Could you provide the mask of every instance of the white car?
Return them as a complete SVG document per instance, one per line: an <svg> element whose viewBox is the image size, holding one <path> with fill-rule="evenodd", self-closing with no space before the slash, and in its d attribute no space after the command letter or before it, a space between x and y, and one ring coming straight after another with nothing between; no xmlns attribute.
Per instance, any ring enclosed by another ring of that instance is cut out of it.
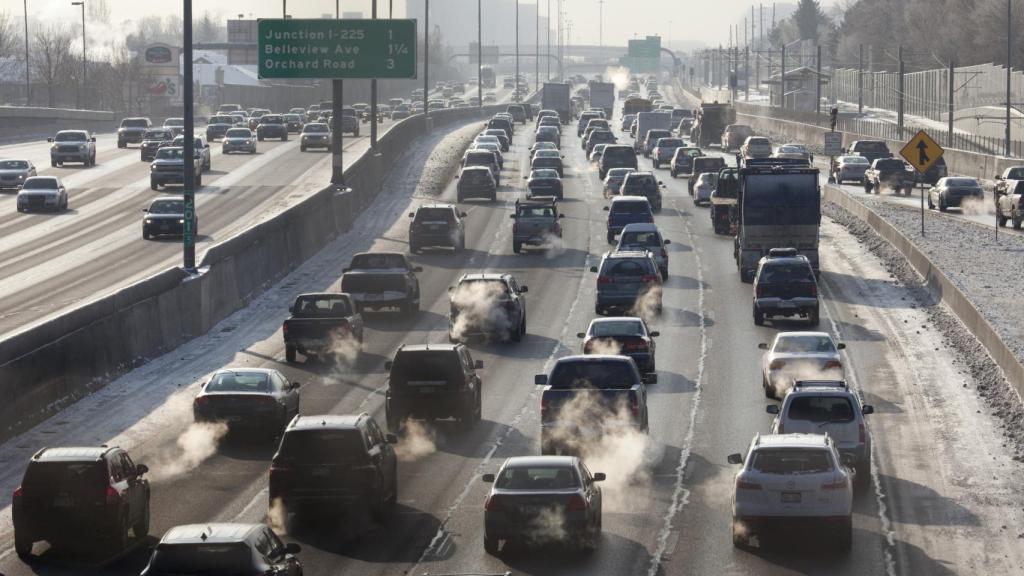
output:
<svg viewBox="0 0 1024 576"><path fill-rule="evenodd" d="M841 380L806 380L797 382L794 388L788 393L780 406L772 404L765 407L768 413L776 415L771 430L776 434L806 433L813 434L827 434L835 443L841 455L853 459L852 464L856 471L856 481L859 487L867 486L870 479L871 451L871 438L863 416L875 413L873 406L861 403L858 395Z"/></svg>
<svg viewBox="0 0 1024 576"><path fill-rule="evenodd" d="M706 172L699 175L694 186L694 203L699 206L706 203L710 203L711 199L711 195L717 186L718 174L711 172Z"/></svg>
<svg viewBox="0 0 1024 576"><path fill-rule="evenodd" d="M796 332L779 332L771 344L760 343L759 348L765 351L762 358L762 384L766 398L782 399L797 380L842 380L844 376L842 361L839 351L845 349L845 343L836 343L830 334L822 332L796 331Z"/></svg>
<svg viewBox="0 0 1024 576"><path fill-rule="evenodd" d="M256 136L249 128L233 128L228 130L222 140L222 154L228 154L234 152L244 152L254 154L256 153Z"/></svg>
<svg viewBox="0 0 1024 576"><path fill-rule="evenodd" d="M745 457L739 453L728 455L728 463L743 465L734 480L732 536L734 546L743 547L750 544L750 536L756 535L760 541L772 536L787 537L787 528L771 525L820 524L817 531L827 530L833 533L836 547L844 551L850 548L852 536L853 471L846 467L830 436L822 434L755 435Z"/></svg>
<svg viewBox="0 0 1024 576"><path fill-rule="evenodd" d="M68 195L65 187L59 178L52 176L33 176L26 179L17 195L17 212L26 212L39 209L45 209L55 211L62 211L67 209L68 203Z"/></svg>
<svg viewBox="0 0 1024 576"><path fill-rule="evenodd" d="M604 150L609 144L603 143L594 146L588 159L590 163L598 163L604 151Z"/></svg>

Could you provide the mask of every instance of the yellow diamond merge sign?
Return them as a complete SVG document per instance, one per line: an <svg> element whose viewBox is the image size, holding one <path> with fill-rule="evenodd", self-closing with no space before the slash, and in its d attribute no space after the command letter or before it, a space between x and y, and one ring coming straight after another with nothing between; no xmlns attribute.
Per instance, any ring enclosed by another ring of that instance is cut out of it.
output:
<svg viewBox="0 0 1024 576"><path fill-rule="evenodd" d="M929 136L925 131L921 130L901 149L901 154L919 173L923 174L944 154L944 149Z"/></svg>

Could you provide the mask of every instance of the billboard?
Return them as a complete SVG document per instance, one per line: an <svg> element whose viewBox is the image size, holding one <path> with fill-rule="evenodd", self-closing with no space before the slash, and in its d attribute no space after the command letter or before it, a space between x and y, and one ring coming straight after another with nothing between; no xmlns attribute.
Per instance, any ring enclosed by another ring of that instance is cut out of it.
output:
<svg viewBox="0 0 1024 576"><path fill-rule="evenodd" d="M152 44L144 48L142 52L142 65L146 67L178 68L178 48L165 44Z"/></svg>

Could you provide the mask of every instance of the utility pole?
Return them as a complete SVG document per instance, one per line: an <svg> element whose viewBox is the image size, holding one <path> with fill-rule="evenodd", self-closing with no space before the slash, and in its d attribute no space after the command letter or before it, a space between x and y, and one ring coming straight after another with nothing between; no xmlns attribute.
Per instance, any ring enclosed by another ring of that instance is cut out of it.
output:
<svg viewBox="0 0 1024 576"><path fill-rule="evenodd" d="M952 148L954 144L954 112L955 108L954 103L955 89L954 85L955 71L955 62L950 58L948 72L948 124L947 147Z"/></svg>
<svg viewBox="0 0 1024 576"><path fill-rule="evenodd" d="M786 80L785 76L786 72L786 45L783 41L781 49L781 62L780 85L781 108L786 109Z"/></svg>
<svg viewBox="0 0 1024 576"><path fill-rule="evenodd" d="M370 86L371 90L370 115L370 148L372 152L376 153L377 148L378 106L377 83L377 78L372 78ZM377 0L371 0L371 19L377 20Z"/></svg>
<svg viewBox="0 0 1024 576"><path fill-rule="evenodd" d="M598 0L599 8L599 46L603 48L603 8L604 0Z"/></svg>
<svg viewBox="0 0 1024 576"><path fill-rule="evenodd" d="M343 120L342 116L343 102L343 79L332 79L331 85L332 89L332 113L331 117L332 131L331 145L332 157L332 165L331 184L340 189L345 188L343 157ZM336 0L336 19L340 19L340 1Z"/></svg>
<svg viewBox="0 0 1024 576"><path fill-rule="evenodd" d="M1005 145L1004 156L1009 157L1011 154L1011 111L1012 49L1013 30L1012 25L1012 0L1007 0L1007 52L1006 75L1005 140Z"/></svg>
<svg viewBox="0 0 1024 576"><path fill-rule="evenodd" d="M816 51L816 117L820 117L821 111L821 74L822 64L821 60L822 54L821 45L819 44Z"/></svg>
<svg viewBox="0 0 1024 576"><path fill-rule="evenodd" d="M183 113L184 117L183 152L183 195L184 203L183 244L183 268L191 273L196 271L195 250L195 173L193 168L195 156L194 141L193 65L192 0L183 0Z"/></svg>
<svg viewBox="0 0 1024 576"><path fill-rule="evenodd" d="M535 0L535 48L534 52L535 60L535 90L539 90L540 86L539 63L539 56L540 52L539 45L539 25L540 21L539 14L539 0Z"/></svg>
<svg viewBox="0 0 1024 576"><path fill-rule="evenodd" d="M749 72L750 66L750 48L749 43L745 48L745 64L744 68L745 76L745 101L749 101L750 83L750 76Z"/></svg>
<svg viewBox="0 0 1024 576"><path fill-rule="evenodd" d="M478 59L478 107L482 108L483 103L482 76L482 0L478 0L478 55L477 53Z"/></svg>
<svg viewBox="0 0 1024 576"><path fill-rule="evenodd" d="M550 81L551 77L550 63L551 59L551 25L550 14L551 0L547 0L546 5L546 28L547 47L546 72L547 80Z"/></svg>
<svg viewBox="0 0 1024 576"><path fill-rule="evenodd" d="M858 114L863 114L863 84L864 62L864 46L862 42L859 46L859 56L858 79Z"/></svg>
<svg viewBox="0 0 1024 576"><path fill-rule="evenodd" d="M25 74L26 96L26 106L30 106L31 98L30 69L29 40L28 17L27 0L24 0L24 34L25 56Z"/></svg>
<svg viewBox="0 0 1024 576"><path fill-rule="evenodd" d="M424 76L423 80L424 84L423 97L424 120L425 128L429 132L430 125L428 100L429 98L429 0L424 0Z"/></svg>
<svg viewBox="0 0 1024 576"><path fill-rule="evenodd" d="M513 101L517 101L515 97L518 95L519 79L519 0L515 0L515 71L514 84Z"/></svg>
<svg viewBox="0 0 1024 576"><path fill-rule="evenodd" d="M898 46L898 65L897 108L897 124L899 137L902 138L904 125L904 80L905 70L903 53L903 45Z"/></svg>

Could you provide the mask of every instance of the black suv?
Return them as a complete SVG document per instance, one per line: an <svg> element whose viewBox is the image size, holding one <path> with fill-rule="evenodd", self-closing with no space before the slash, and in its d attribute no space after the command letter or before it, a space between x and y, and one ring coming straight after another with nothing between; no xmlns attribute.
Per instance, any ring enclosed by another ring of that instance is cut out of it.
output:
<svg viewBox="0 0 1024 576"><path fill-rule="evenodd" d="M462 169L458 177L460 182L457 185L457 200L461 202L468 198L484 198L493 201L497 201L497 184L494 176L490 168L483 166L470 166Z"/></svg>
<svg viewBox="0 0 1024 576"><path fill-rule="evenodd" d="M462 428L469 429L480 421L482 413L482 383L475 370L484 368L482 362L473 360L467 347L461 344L426 344L422 345L404 345L399 348L393 361L386 362L386 368L389 372L386 394L386 419L389 430L397 432L408 417L433 419L450 417L456 419Z"/></svg>
<svg viewBox="0 0 1024 576"><path fill-rule="evenodd" d="M602 181L606 176L609 169L616 168L631 168L635 170L638 168L636 154L631 145L619 145L609 145L605 148L599 163L599 174Z"/></svg>
<svg viewBox="0 0 1024 576"><path fill-rule="evenodd" d="M765 317L781 316L786 317L799 316L807 319L811 326L818 326L820 313L817 283L809 260L804 255L800 255L795 248L772 248L768 255L760 259L753 285L753 316L755 325L763 325Z"/></svg>
<svg viewBox="0 0 1024 576"><path fill-rule="evenodd" d="M454 343L473 336L494 336L504 340L520 341L526 333L526 300L527 286L520 286L515 278L509 274L493 273L463 274L456 286L449 287L450 306L449 317L449 340Z"/></svg>
<svg viewBox="0 0 1024 576"><path fill-rule="evenodd" d="M287 141L289 131L287 123L284 116L275 114L264 114L259 120L255 130L259 141L262 141L267 138L278 138L282 141Z"/></svg>
<svg viewBox="0 0 1024 576"><path fill-rule="evenodd" d="M34 541L46 540L53 546L96 539L111 553L116 554L127 548L129 529L137 539L147 537L150 524L150 485L143 475L149 471L145 465L134 463L125 450L115 446L43 448L31 458L20 486L13 494L12 509L16 552L20 558L30 558Z"/></svg>
<svg viewBox="0 0 1024 576"><path fill-rule="evenodd" d="M410 212L408 217L412 219L409 229L409 244L411 253L417 254L425 247L444 247L451 246L457 253L465 248L465 229L463 219L467 214L458 210L455 206L447 204L431 204L419 206L415 212Z"/></svg>
<svg viewBox="0 0 1024 576"><path fill-rule="evenodd" d="M661 188L663 184L655 175L653 172L641 172L635 171L627 174L620 188L620 195L625 196L641 196L647 198L653 212L660 212L662 205L662 197Z"/></svg>
<svg viewBox="0 0 1024 576"><path fill-rule="evenodd" d="M272 574L276 576L302 576L302 565L295 556L301 549L298 544L282 542L269 526L257 524L205 523L172 527L154 548L148 564L140 576L178 576L188 574L221 574L230 573L253 574Z"/></svg>
<svg viewBox="0 0 1024 576"><path fill-rule="evenodd" d="M295 417L284 432L280 445L272 460L269 478L269 500L271 507L282 505L287 513L303 514L320 512L341 513L347 509L368 507L376 520L382 518L397 503L397 459L392 445L398 442L394 435L384 434L371 416L363 413L356 415L320 415Z"/></svg>

